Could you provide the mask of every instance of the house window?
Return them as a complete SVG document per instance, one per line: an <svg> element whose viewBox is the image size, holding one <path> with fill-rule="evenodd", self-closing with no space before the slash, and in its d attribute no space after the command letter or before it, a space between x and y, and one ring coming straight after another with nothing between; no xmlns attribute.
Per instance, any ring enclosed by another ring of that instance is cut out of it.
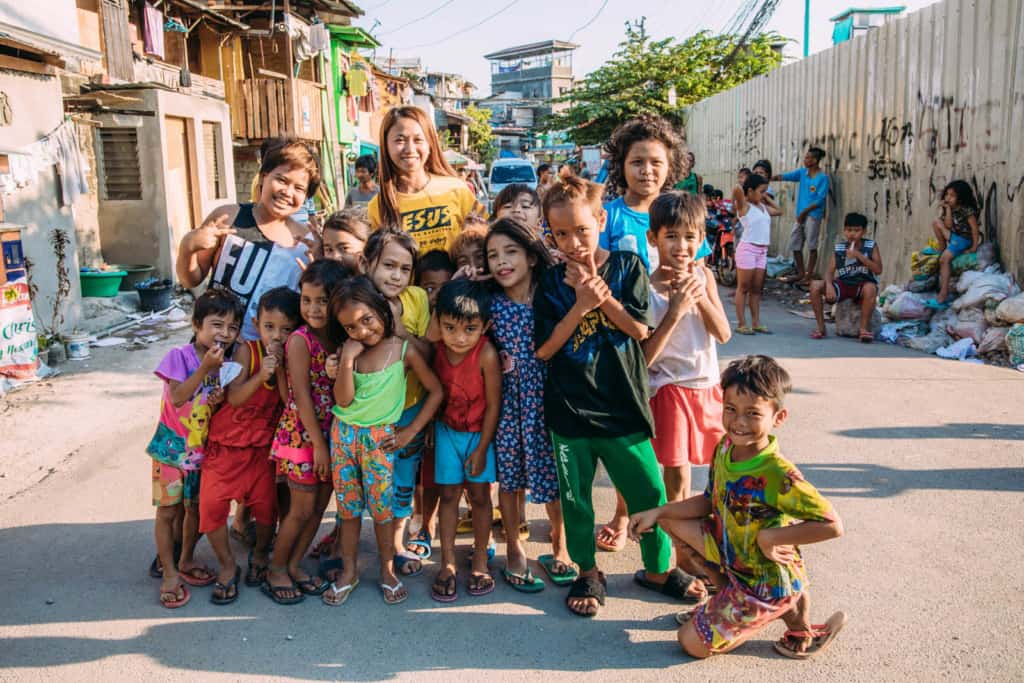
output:
<svg viewBox="0 0 1024 683"><path fill-rule="evenodd" d="M205 180L207 197L211 199L226 199L221 143L221 124L217 122L208 122L204 121L202 125L203 131L203 140L206 174Z"/></svg>
<svg viewBox="0 0 1024 683"><path fill-rule="evenodd" d="M101 128L99 132L100 142L100 165L102 169L102 182L103 198L109 200L142 200L142 189L138 150L138 134L136 128Z"/></svg>

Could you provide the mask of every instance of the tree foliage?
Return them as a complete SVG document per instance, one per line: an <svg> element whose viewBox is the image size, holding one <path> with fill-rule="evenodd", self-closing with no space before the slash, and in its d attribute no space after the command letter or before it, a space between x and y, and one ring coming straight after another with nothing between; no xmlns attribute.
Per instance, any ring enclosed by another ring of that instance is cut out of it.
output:
<svg viewBox="0 0 1024 683"><path fill-rule="evenodd" d="M496 154L496 150L493 143L493 136L490 122L491 116L490 110L470 105L462 112L471 119L469 126L469 149L477 158L480 163L487 165L492 161Z"/></svg>
<svg viewBox="0 0 1024 683"><path fill-rule="evenodd" d="M552 101L569 103L570 107L547 118L541 126L546 130L565 130L576 144L595 144L607 140L615 126L633 116L643 113L661 114L682 127L684 107L770 71L780 64L781 56L771 45L786 40L775 33L757 35L737 51L738 36L712 34L704 30L679 43L672 37L654 42L646 31L645 18L635 22L627 22L625 38L611 58L600 67L586 76L571 92ZM670 104L670 90L675 87L676 103Z"/></svg>

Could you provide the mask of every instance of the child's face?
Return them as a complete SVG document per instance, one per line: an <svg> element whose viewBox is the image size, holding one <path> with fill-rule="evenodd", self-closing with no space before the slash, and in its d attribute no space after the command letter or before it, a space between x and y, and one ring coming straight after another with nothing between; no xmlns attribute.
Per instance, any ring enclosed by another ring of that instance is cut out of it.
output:
<svg viewBox="0 0 1024 683"><path fill-rule="evenodd" d="M569 260L584 264L597 252L599 245L599 236L605 225L606 214L603 208L596 214L587 202L581 200L556 205L550 209L548 217L549 226L557 247Z"/></svg>
<svg viewBox="0 0 1024 683"><path fill-rule="evenodd" d="M499 218L509 217L514 218L533 228L539 227L541 220L541 207L533 198L529 193L522 193L515 197L512 201L500 207L497 214Z"/></svg>
<svg viewBox="0 0 1024 683"><path fill-rule="evenodd" d="M439 320L441 331L442 341L447 349L457 354L464 354L469 352L476 346L487 327L479 317L466 320L458 320L448 315L441 315Z"/></svg>
<svg viewBox="0 0 1024 683"><path fill-rule="evenodd" d="M943 198L943 202L947 205L951 207L957 206L958 202L957 196L954 190L950 188L945 191Z"/></svg>
<svg viewBox="0 0 1024 683"><path fill-rule="evenodd" d="M460 249L455 255L455 264L458 269L467 266L471 266L476 273L481 272L485 264L485 258L483 244L479 242L465 242Z"/></svg>
<svg viewBox="0 0 1024 683"><path fill-rule="evenodd" d="M397 298L410 283L413 270L413 258L411 253L404 247L394 242L388 242L383 248L381 253L371 266L369 275L375 286L386 298L391 299Z"/></svg>
<svg viewBox="0 0 1024 683"><path fill-rule="evenodd" d="M656 140L641 140L631 145L624 161L624 174L627 186L629 191L642 197L648 197L658 195L665 183L669 166L668 151L664 144Z"/></svg>
<svg viewBox="0 0 1024 683"><path fill-rule="evenodd" d="M770 179L768 171L764 166L758 166L753 169L753 173L761 176L767 179Z"/></svg>
<svg viewBox="0 0 1024 683"><path fill-rule="evenodd" d="M400 117L389 130L386 141L388 155L400 175L407 175L422 172L430 153L430 149L426 135L420 125L412 118Z"/></svg>
<svg viewBox="0 0 1024 683"><path fill-rule="evenodd" d="M737 176L737 183L742 186L746 182L749 177L749 173L745 171L740 171Z"/></svg>
<svg viewBox="0 0 1024 683"><path fill-rule="evenodd" d="M324 229L322 238L324 258L328 260L334 260L340 262L348 268L357 272L362 272L362 252L366 243L347 231L331 229Z"/></svg>
<svg viewBox="0 0 1024 683"><path fill-rule="evenodd" d="M257 317L254 321L264 348L273 353L277 349L282 348L287 338L296 327L296 321L288 317L284 312L277 310L260 309Z"/></svg>
<svg viewBox="0 0 1024 683"><path fill-rule="evenodd" d="M788 414L785 408L776 409L773 401L742 390L735 386L731 386L724 392L723 403L723 426L731 441L738 447L764 447L772 430L783 423Z"/></svg>
<svg viewBox="0 0 1024 683"><path fill-rule="evenodd" d="M342 306L337 315L337 320L349 338L369 347L375 346L383 339L385 331L384 324L379 315L369 306L361 302L351 302Z"/></svg>
<svg viewBox="0 0 1024 683"><path fill-rule="evenodd" d="M847 242L861 241L864 237L865 232L865 228L857 226L844 225L843 230L844 237Z"/></svg>
<svg viewBox="0 0 1024 683"><path fill-rule="evenodd" d="M327 327L328 319L328 305L329 297L323 286L318 283L302 283L300 297L300 313L304 322L313 330L321 330Z"/></svg>
<svg viewBox="0 0 1024 683"><path fill-rule="evenodd" d="M676 225L662 227L655 232L653 229L648 231L648 241L658 249L660 264L676 270L682 270L689 267L700 248L701 244L704 240L704 227Z"/></svg>
<svg viewBox="0 0 1024 683"><path fill-rule="evenodd" d="M538 179L539 184L545 185L551 182L551 169L546 169L540 173Z"/></svg>
<svg viewBox="0 0 1024 683"><path fill-rule="evenodd" d="M763 192L766 186L762 185L754 189L748 190L746 192L746 196L747 200L753 203L761 203L763 200Z"/></svg>
<svg viewBox="0 0 1024 683"><path fill-rule="evenodd" d="M489 269L497 283L506 290L519 284L531 277L531 270L536 264L536 257L527 254L526 250L517 242L502 234L494 234L487 240L487 260Z"/></svg>
<svg viewBox="0 0 1024 683"><path fill-rule="evenodd" d="M192 322L193 329L196 339L196 344L206 349L218 346L225 349L231 346L237 339L240 329L240 321L235 318L234 314L229 312L222 314L209 314L199 324Z"/></svg>
<svg viewBox="0 0 1024 683"><path fill-rule="evenodd" d="M441 287L451 279L452 273L446 270L426 270L421 272L419 280L419 286L427 292L431 310L434 306Z"/></svg>
<svg viewBox="0 0 1024 683"><path fill-rule="evenodd" d="M271 209L276 216L289 216L297 211L306 200L309 183L309 172L300 168L291 168L287 163L273 169L264 177L261 185L260 200L261 206Z"/></svg>

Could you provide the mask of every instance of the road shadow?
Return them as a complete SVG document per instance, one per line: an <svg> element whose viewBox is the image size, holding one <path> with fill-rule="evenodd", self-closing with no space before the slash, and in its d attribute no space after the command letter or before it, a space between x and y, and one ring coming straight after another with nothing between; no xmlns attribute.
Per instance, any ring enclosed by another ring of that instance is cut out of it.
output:
<svg viewBox="0 0 1024 683"><path fill-rule="evenodd" d="M838 435L853 438L876 439L909 439L913 440L928 439L969 439L992 440L1009 440L1024 441L1024 425L985 423L949 423L944 425L912 427L905 426L849 429L832 432Z"/></svg>
<svg viewBox="0 0 1024 683"><path fill-rule="evenodd" d="M344 606L332 609L313 596L296 606L276 606L256 589L241 586L239 601L224 608L209 603L211 588L191 588L192 602L173 612L158 605L158 581L147 577L147 567L152 555L152 524L148 519L116 523L35 525L0 529L0 550L5 558L0 621L8 636L0 640L0 659L7 670L94 662L118 655L144 654L170 670L324 680L381 680L417 672L541 670L555 675L608 669L660 671L694 661L682 654L676 641L673 614L683 607L635 585L630 573L609 574L609 604L596 619L582 619L569 613L563 602L567 591L549 584L543 593L528 596L514 591L500 580L501 556L491 566L499 586L484 598L466 595L468 539L459 537L459 601L443 605L429 598L429 587L439 566L427 561L423 574L405 580L411 598L398 606L386 606L377 587L377 568L371 529L366 524L361 542L361 583ZM775 658L769 635L744 647L745 656ZM202 540L196 558L212 565L214 556ZM631 617L652 612L652 603L658 603L657 620ZM244 549L234 545L236 558L244 568ZM20 627L30 635L10 636ZM126 558L124 548L136 549ZM71 630L88 635L65 635Z"/></svg>
<svg viewBox="0 0 1024 683"><path fill-rule="evenodd" d="M800 471L826 496L861 498L882 498L894 496L913 490L970 490L1000 492L1024 492L1024 468L1007 467L906 470L866 463L849 463L845 464L799 464Z"/></svg>

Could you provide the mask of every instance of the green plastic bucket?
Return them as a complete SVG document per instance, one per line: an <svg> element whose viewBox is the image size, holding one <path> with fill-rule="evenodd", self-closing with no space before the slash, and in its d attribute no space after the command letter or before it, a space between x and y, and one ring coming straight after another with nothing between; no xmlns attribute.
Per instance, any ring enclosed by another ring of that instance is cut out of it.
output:
<svg viewBox="0 0 1024 683"><path fill-rule="evenodd" d="M116 271L80 272L80 280L83 297L100 297L111 298L117 295L120 284L126 273L123 269Z"/></svg>

